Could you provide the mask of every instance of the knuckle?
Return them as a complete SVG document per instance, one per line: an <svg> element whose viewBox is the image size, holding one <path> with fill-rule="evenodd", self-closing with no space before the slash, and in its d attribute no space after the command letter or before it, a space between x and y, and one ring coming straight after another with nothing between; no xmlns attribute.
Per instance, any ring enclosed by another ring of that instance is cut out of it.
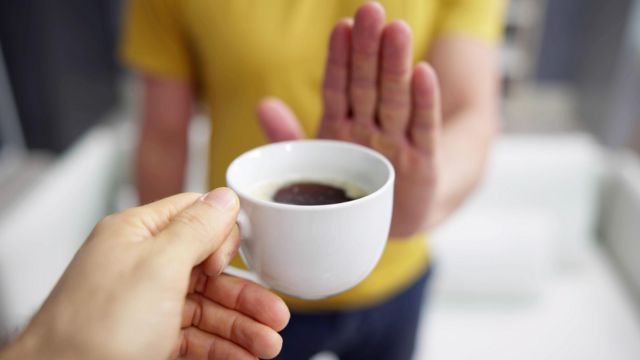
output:
<svg viewBox="0 0 640 360"><path fill-rule="evenodd" d="M330 74L325 77L322 88L324 92L332 92L340 94L344 96L346 93L347 86L346 85L346 76L343 77L339 75L335 74Z"/></svg>
<svg viewBox="0 0 640 360"><path fill-rule="evenodd" d="M353 55L354 61L358 60L365 61L376 61L379 54L379 45L374 41L354 41L353 46ZM355 34L353 35L357 36L360 34Z"/></svg>
<svg viewBox="0 0 640 360"><path fill-rule="evenodd" d="M412 128L414 132L427 133L429 133L433 131L435 127L433 121L430 121L423 116L421 120L415 121L412 124Z"/></svg>
<svg viewBox="0 0 640 360"><path fill-rule="evenodd" d="M243 343L247 348L255 351L254 340L252 337L248 337L244 335L244 330L241 323L242 319L236 313L230 321L230 332L231 338L238 342Z"/></svg>
<svg viewBox="0 0 640 360"><path fill-rule="evenodd" d="M354 92L365 93L369 94L370 93L374 93L377 85L375 78L367 76L358 76L354 75L350 80L350 91Z"/></svg>
<svg viewBox="0 0 640 360"><path fill-rule="evenodd" d="M203 217L190 211L185 211L173 220L184 225L191 230L196 232L201 235L209 235L210 230L211 226Z"/></svg>
<svg viewBox="0 0 640 360"><path fill-rule="evenodd" d="M124 221L128 218L125 212L121 212L119 213L111 214L103 218L96 224L95 229L98 231L100 231L112 228L116 226Z"/></svg>
<svg viewBox="0 0 640 360"><path fill-rule="evenodd" d="M346 102L345 96L346 94L345 89L341 89L336 87L323 87L323 96L325 103L335 104L339 103L341 105Z"/></svg>
<svg viewBox="0 0 640 360"><path fill-rule="evenodd" d="M383 71L380 77L381 91L385 91L389 94L398 94L408 98L410 91L410 83L408 77L403 74L392 74Z"/></svg>
<svg viewBox="0 0 640 360"><path fill-rule="evenodd" d="M372 86L363 86L362 84L352 83L349 91L351 100L354 104L371 103L375 102L375 92Z"/></svg>
<svg viewBox="0 0 640 360"><path fill-rule="evenodd" d="M409 82L409 75L411 74L409 64L405 61L393 61L387 58L388 59L383 60L381 68L382 68L381 77L382 75L383 79L395 81Z"/></svg>
<svg viewBox="0 0 640 360"><path fill-rule="evenodd" d="M108 227L114 223L115 221L116 214L112 214L107 216L106 216L99 220L97 224L96 223L96 228L101 229L99 228L104 228Z"/></svg>
<svg viewBox="0 0 640 360"><path fill-rule="evenodd" d="M133 208L127 209L117 214L117 216L121 217L121 220L130 219L135 219L147 216L147 212L140 208L136 207L137 208Z"/></svg>
<svg viewBox="0 0 640 360"><path fill-rule="evenodd" d="M194 192L185 192L177 195L173 195L176 197L180 196L181 197L185 197L192 198L194 201L199 198L203 196L203 194L202 193Z"/></svg>

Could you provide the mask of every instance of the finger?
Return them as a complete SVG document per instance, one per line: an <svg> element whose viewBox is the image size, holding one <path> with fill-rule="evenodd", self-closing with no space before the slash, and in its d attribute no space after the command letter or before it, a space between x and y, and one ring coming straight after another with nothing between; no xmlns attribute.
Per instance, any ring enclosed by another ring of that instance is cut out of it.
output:
<svg viewBox="0 0 640 360"><path fill-rule="evenodd" d="M98 226L105 225L112 221L122 224L124 222L135 225L134 227L138 229L139 233L133 233L131 228L127 228L126 236L114 236L114 238L124 241L140 241L152 238L166 227L172 220L175 216L186 208L202 195L197 193L183 193L162 199L146 205L125 210L121 212L107 217L100 222ZM110 227L113 229L118 229L121 227Z"/></svg>
<svg viewBox="0 0 640 360"><path fill-rule="evenodd" d="M256 360L256 356L239 346L230 341L215 335L209 334L199 329L190 327L181 331L179 351L179 357L182 359L221 359Z"/></svg>
<svg viewBox="0 0 640 360"><path fill-rule="evenodd" d="M216 335L229 340L247 350L260 358L269 358L274 357L279 353L282 346L282 339L278 333L273 329L243 314L238 311L229 309L198 294L192 294L188 296L187 303L194 303L185 307L185 311L190 311L191 313L183 314L183 318L191 316L190 323L185 324L188 326L194 326L211 334Z"/></svg>
<svg viewBox="0 0 640 360"><path fill-rule="evenodd" d="M256 284L245 280L223 274L214 278L209 278L204 287L202 294L213 301L219 303L227 308L236 310L268 326L277 331L283 330L289 320L290 316L289 310L283 300L271 292Z"/></svg>
<svg viewBox="0 0 640 360"><path fill-rule="evenodd" d="M377 115L383 132L393 137L405 136L410 114L411 102L411 95L412 53L411 30L405 22L396 20L385 27L382 37L382 59L379 86L379 93L380 99L378 103Z"/></svg>
<svg viewBox="0 0 640 360"><path fill-rule="evenodd" d="M348 118L348 94L349 64L351 40L351 35L353 23L352 19L342 19L335 26L330 37L328 55L325 70L323 86L323 90L324 112L323 121L333 122Z"/></svg>
<svg viewBox="0 0 640 360"><path fill-rule="evenodd" d="M410 136L413 144L419 149L429 154L433 153L440 130L442 121L440 93L437 75L431 66L424 62L420 62L415 68L412 79L412 110L410 130Z"/></svg>
<svg viewBox="0 0 640 360"><path fill-rule="evenodd" d="M194 266L202 261L220 247L229 234L235 223L239 209L239 201L237 197L229 188L218 188L199 198L175 216L171 222L156 237L156 242L160 243L160 248Z"/></svg>
<svg viewBox="0 0 640 360"><path fill-rule="evenodd" d="M355 122L366 127L372 127L374 123L377 84L378 62L381 35L384 26L385 16L383 7L375 2L369 2L360 7L356 14L352 34L349 95L350 93L350 104Z"/></svg>
<svg viewBox="0 0 640 360"><path fill-rule="evenodd" d="M259 122L263 131L270 142L275 142L301 139L305 137L304 132L292 110L283 102L276 98L264 98L258 105L257 110L257 114Z"/></svg>
<svg viewBox="0 0 640 360"><path fill-rule="evenodd" d="M205 259L201 266L205 274L209 276L217 276L221 274L224 269L236 255L238 251L240 243L240 234L238 226L235 225L225 240L215 252Z"/></svg>

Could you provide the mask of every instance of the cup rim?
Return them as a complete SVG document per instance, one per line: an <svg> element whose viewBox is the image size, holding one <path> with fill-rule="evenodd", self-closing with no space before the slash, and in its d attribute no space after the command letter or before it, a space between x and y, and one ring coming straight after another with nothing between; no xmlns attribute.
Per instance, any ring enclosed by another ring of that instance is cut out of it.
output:
<svg viewBox="0 0 640 360"><path fill-rule="evenodd" d="M389 187L393 186L395 178L395 171L393 166L385 156L378 152L370 148L357 144L339 140L321 139L304 139L302 140L293 140L266 144L249 150L243 153L234 159L228 167L225 174L227 185L242 198L249 200L254 203L272 208L301 211L314 211L331 210L353 206L377 197ZM381 186L373 192L360 198L345 202L332 204L318 205L300 205L280 203L273 201L265 200L251 195L244 191L240 190L230 175L231 169L244 159L262 150L273 147L281 147L294 146L303 142L306 143L321 144L345 148L350 148L357 151L363 152L377 159L384 165L387 170L389 175L382 186Z"/></svg>

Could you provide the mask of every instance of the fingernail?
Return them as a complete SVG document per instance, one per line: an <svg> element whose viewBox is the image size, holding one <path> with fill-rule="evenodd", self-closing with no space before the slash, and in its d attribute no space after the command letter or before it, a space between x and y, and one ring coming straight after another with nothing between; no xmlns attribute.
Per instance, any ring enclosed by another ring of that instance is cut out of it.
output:
<svg viewBox="0 0 640 360"><path fill-rule="evenodd" d="M205 202L220 209L225 210L230 210L235 207L237 202L237 198L234 193L230 190L226 188L218 188L206 194L202 199Z"/></svg>

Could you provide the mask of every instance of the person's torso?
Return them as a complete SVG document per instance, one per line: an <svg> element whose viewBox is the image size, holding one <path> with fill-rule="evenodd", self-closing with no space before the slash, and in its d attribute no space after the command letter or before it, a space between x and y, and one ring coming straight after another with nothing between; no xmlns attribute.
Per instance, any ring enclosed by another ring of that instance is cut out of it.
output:
<svg viewBox="0 0 640 360"><path fill-rule="evenodd" d="M265 96L276 96L293 108L308 137L313 137L319 122L321 107L321 85L329 37L332 27L340 18L352 16L362 1L348 0L301 1L295 0L254 1L250 0L222 1L218 0L184 0L185 31L194 56L201 99L212 121L209 169L209 184L211 188L225 185L224 174L229 163L242 152L266 143L256 119L255 110L258 101ZM414 238L390 242L377 268L362 284L352 290L322 302L298 302L290 300L296 306L310 309L357 306L378 301L406 286L426 268L427 258L425 240L421 235ZM410 0L382 0L388 20L397 18L405 20L413 30L414 61L425 57L434 31L438 1Z"/></svg>

